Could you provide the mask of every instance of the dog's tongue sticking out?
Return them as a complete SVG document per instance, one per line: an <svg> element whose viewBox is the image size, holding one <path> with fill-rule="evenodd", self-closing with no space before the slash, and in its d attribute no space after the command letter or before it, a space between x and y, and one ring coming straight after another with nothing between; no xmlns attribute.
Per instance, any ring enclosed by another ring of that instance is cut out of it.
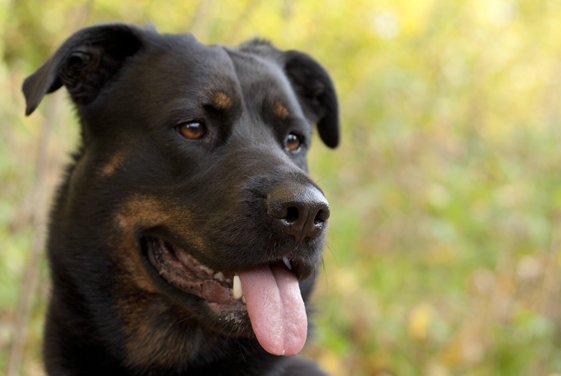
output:
<svg viewBox="0 0 561 376"><path fill-rule="evenodd" d="M253 329L259 342L264 349L271 354L288 356L297 354L303 348L307 335L307 318L304 304L296 276L281 263L277 264L263 265L246 272L239 273L242 288Z"/></svg>

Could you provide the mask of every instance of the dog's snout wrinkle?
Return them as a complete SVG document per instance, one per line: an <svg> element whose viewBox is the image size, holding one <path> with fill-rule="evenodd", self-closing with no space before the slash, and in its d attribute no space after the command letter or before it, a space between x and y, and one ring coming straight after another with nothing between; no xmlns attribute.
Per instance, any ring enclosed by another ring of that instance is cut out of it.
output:
<svg viewBox="0 0 561 376"><path fill-rule="evenodd" d="M329 206L327 201L321 192L316 188L312 186L305 186L297 185L295 186L283 186L272 191L267 197L267 212L280 226L283 232L294 237L297 243L302 241L307 238L312 239L316 238L322 231L325 223L328 219L330 215Z"/></svg>

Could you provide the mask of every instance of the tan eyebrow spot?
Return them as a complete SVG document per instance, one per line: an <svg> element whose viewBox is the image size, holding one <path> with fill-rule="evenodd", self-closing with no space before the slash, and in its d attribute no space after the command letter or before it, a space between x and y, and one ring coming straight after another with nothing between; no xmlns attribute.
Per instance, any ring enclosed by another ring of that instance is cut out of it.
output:
<svg viewBox="0 0 561 376"><path fill-rule="evenodd" d="M110 163L104 166L101 170L101 174L104 176L109 176L113 174L116 169L120 166L123 161L124 157L121 153L119 153L114 155L111 159Z"/></svg>
<svg viewBox="0 0 561 376"><path fill-rule="evenodd" d="M282 119L286 119L288 117L289 113L286 107L283 106L280 102L281 101L276 101L274 107L274 113L279 117Z"/></svg>
<svg viewBox="0 0 561 376"><path fill-rule="evenodd" d="M212 97L212 101L214 105L220 109L225 110L231 107L233 102L232 103L232 99L229 96L222 92L218 92Z"/></svg>

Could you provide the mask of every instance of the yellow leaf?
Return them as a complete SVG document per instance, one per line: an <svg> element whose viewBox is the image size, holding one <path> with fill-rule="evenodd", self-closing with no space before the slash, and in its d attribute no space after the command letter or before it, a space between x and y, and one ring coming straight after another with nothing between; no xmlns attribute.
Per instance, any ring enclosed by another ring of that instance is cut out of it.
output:
<svg viewBox="0 0 561 376"><path fill-rule="evenodd" d="M430 304L426 303L422 303L414 308L411 312L409 316L408 325L408 332L411 337L417 340L422 341L426 340L428 333L429 327L432 321L434 314L434 308Z"/></svg>

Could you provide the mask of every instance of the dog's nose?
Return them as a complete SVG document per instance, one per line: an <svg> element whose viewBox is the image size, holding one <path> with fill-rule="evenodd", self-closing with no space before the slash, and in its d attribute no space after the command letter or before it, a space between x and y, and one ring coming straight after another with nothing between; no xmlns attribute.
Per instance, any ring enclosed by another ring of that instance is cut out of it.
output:
<svg viewBox="0 0 561 376"><path fill-rule="evenodd" d="M275 188L267 197L267 209L269 216L273 218L281 227L284 232L294 237L297 243L307 238L312 239L316 238L321 232L330 214L329 206L327 201L321 192L313 186L293 185Z"/></svg>

